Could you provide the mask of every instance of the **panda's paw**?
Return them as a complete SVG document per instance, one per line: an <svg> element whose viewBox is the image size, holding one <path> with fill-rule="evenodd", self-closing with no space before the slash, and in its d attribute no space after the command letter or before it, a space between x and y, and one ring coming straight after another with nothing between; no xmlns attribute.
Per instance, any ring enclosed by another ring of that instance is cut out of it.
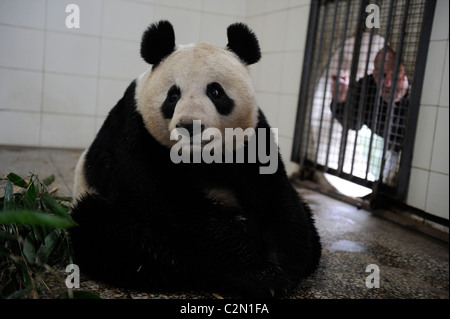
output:
<svg viewBox="0 0 450 319"><path fill-rule="evenodd" d="M244 298L257 299L268 299L279 298L285 296L288 292L287 286L283 283L279 282L280 283L271 282L273 283L265 283L255 284L251 287L247 287L244 292Z"/></svg>
<svg viewBox="0 0 450 319"><path fill-rule="evenodd" d="M257 273L250 279L245 281L244 293L244 297L249 298L265 299L278 298L285 296L288 292L288 288L290 285L289 281L278 268L277 270L272 269L272 271L264 271Z"/></svg>

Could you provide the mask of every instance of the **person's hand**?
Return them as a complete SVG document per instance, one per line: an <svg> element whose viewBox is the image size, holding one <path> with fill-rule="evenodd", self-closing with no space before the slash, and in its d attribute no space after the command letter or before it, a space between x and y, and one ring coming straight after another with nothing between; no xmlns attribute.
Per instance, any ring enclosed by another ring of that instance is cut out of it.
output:
<svg viewBox="0 0 450 319"><path fill-rule="evenodd" d="M403 68L403 66L401 66L397 83L396 92L394 99L395 103L396 102L400 101L407 92L408 91L409 83L408 79L405 72Z"/></svg>
<svg viewBox="0 0 450 319"><path fill-rule="evenodd" d="M349 75L347 71L343 70L339 73L339 85L337 97L336 99L335 94L336 81L338 77L337 74L332 74L332 81L331 90L333 98L333 99L337 101L337 103L342 103L346 101L347 94L349 85Z"/></svg>

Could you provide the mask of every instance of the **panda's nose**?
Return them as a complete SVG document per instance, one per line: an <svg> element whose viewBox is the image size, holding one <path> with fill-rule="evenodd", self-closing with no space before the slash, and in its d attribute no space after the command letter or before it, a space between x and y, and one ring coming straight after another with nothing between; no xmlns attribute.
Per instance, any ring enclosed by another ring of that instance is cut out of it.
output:
<svg viewBox="0 0 450 319"><path fill-rule="evenodd" d="M204 131L205 127L203 124L200 124L200 121L193 121L191 122L181 122L177 124L176 123L176 128L183 128L187 130L189 132L190 136L193 136L195 134L201 133Z"/></svg>

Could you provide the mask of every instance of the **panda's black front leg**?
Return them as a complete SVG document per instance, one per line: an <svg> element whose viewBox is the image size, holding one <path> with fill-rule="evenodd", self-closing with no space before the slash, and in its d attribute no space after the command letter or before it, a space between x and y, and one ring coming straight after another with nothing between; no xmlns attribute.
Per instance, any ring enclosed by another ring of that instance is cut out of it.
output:
<svg viewBox="0 0 450 319"><path fill-rule="evenodd" d="M274 174L266 175L257 174L248 169L239 171L238 196L243 209L242 214L247 218L246 223L250 225L251 233L257 242L255 244L259 253L259 263L249 272L242 274L244 278L238 279L249 289L253 288L255 293L269 295L273 294L278 295L291 288L302 278L310 274L317 266L321 250L319 237L316 231L309 206L302 200L296 190L291 186L281 162L281 166Z"/></svg>
<svg viewBox="0 0 450 319"><path fill-rule="evenodd" d="M180 230L179 234L184 238L183 244L186 248L186 263L198 281L207 284L205 288L209 288L241 293L244 297L261 298L268 298L282 294L288 285L288 281L278 263L277 257L272 246L273 240L268 233L261 232L259 223L255 216L249 215L239 207L227 207L217 203L212 203L210 207L203 205L206 209L200 215L193 212L183 225L179 224Z"/></svg>

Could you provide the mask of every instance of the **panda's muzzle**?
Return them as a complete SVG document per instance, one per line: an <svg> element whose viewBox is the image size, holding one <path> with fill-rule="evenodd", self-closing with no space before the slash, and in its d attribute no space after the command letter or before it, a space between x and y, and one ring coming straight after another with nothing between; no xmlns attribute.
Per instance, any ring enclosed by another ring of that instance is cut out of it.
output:
<svg viewBox="0 0 450 319"><path fill-rule="evenodd" d="M198 123L200 122L194 123L194 121L184 121L177 124L176 123L176 128L185 128L191 137L197 134L199 134L203 133L204 129L206 128L205 125Z"/></svg>

